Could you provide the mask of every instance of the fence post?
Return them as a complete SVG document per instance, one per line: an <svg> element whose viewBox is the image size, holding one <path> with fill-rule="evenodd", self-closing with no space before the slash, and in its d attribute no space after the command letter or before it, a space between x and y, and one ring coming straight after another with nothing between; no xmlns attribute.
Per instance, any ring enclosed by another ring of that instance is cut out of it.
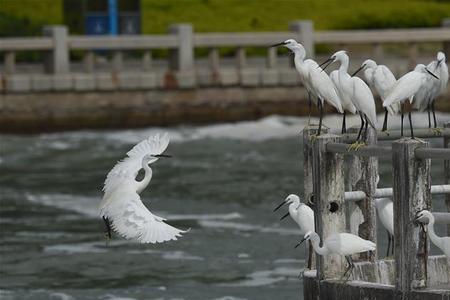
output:
<svg viewBox="0 0 450 300"><path fill-rule="evenodd" d="M377 242L376 229L377 231L376 220L376 211L375 202L373 198L377 188L378 178L378 159L375 155L370 157L360 157L354 159L354 164L351 169L357 170L355 174L356 176L352 178L352 190L360 190L366 193L366 198L355 202L353 206L359 207L360 217L356 218L350 218L350 228L355 228L357 232L351 232L365 239L370 240L375 243ZM368 127L364 142L368 145L377 145L377 135L376 130L371 127ZM370 252L362 253L358 256L362 259L374 262L377 257L376 250Z"/></svg>
<svg viewBox="0 0 450 300"><path fill-rule="evenodd" d="M449 43L448 41L443 43L443 50L446 56L446 57L450 57L450 41ZM444 18L441 23L441 26L445 28L450 28L450 18Z"/></svg>
<svg viewBox="0 0 450 300"><path fill-rule="evenodd" d="M5 73L6 73L10 74L15 72L15 52L11 51L4 53L4 63Z"/></svg>
<svg viewBox="0 0 450 300"><path fill-rule="evenodd" d="M313 143L313 185L315 221L315 228L322 241L332 233L340 232L344 232L346 228L344 194L344 176L343 172L344 164L344 159L343 154L333 153L326 152L326 145L330 142L340 142L340 136L329 134L323 134L315 139ZM317 256L317 280L338 278L343 274L345 267L344 258L338 255Z"/></svg>
<svg viewBox="0 0 450 300"><path fill-rule="evenodd" d="M303 45L306 51L306 58L314 58L315 54L314 49L314 23L310 20L298 20L290 23L289 29L294 32L296 36L295 39Z"/></svg>
<svg viewBox="0 0 450 300"><path fill-rule="evenodd" d="M445 160L444 163L444 170L445 184L450 184L450 160ZM446 194L445 199L447 211L450 212L450 194ZM450 148L450 137L444 137L444 148ZM450 224L448 224L447 227L447 235L450 235ZM450 128L450 122L448 122L444 124L445 129L446 128Z"/></svg>
<svg viewBox="0 0 450 300"><path fill-rule="evenodd" d="M304 186L303 201L308 204L313 204L314 202L312 197L313 193L313 149L311 141L311 136L317 134L318 126L308 125L310 126L303 128L303 180L304 180L303 184ZM314 269L316 262L316 254L313 249L309 242L306 246L307 249L308 257L311 257L311 268ZM322 128L322 133L328 133L328 128Z"/></svg>
<svg viewBox="0 0 450 300"><path fill-rule="evenodd" d="M69 70L69 58L68 35L67 26L53 26L43 26L43 35L52 38L53 48L51 52L46 54L44 65L45 71L48 73L58 74L61 73L67 73Z"/></svg>
<svg viewBox="0 0 450 300"><path fill-rule="evenodd" d="M420 159L416 158L414 152L419 147L428 147L430 142L414 139L405 138L392 143L393 174L394 230L395 260L395 284L397 293L402 294L408 299L408 294L414 289L426 288L427 284L427 276L426 272L429 244L426 237L426 234L414 220L417 212L431 207L431 196L430 192L431 180L430 171L431 159Z"/></svg>
<svg viewBox="0 0 450 300"><path fill-rule="evenodd" d="M170 60L169 62L171 70L183 71L192 69L194 65L193 33L193 29L191 24L174 24L169 27L169 33L177 36L178 42L178 47L170 51Z"/></svg>

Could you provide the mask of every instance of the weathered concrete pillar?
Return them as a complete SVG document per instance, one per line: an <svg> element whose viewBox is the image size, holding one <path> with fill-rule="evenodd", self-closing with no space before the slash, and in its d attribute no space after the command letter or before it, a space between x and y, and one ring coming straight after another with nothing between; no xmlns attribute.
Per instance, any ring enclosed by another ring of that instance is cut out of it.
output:
<svg viewBox="0 0 450 300"><path fill-rule="evenodd" d="M192 70L194 66L194 58L193 35L193 29L191 24L174 24L169 27L169 33L177 36L178 44L176 49L171 50L170 57L170 69L180 71Z"/></svg>
<svg viewBox="0 0 450 300"><path fill-rule="evenodd" d="M450 160L445 160L444 163L444 168L445 184L450 184ZM450 212L450 194L446 194L445 199L447 211ZM450 137L444 137L444 148L450 148ZM449 237L450 233L450 224L448 224L447 227L447 234ZM446 128L450 128L450 122L448 122L444 124L445 129Z"/></svg>
<svg viewBox="0 0 450 300"><path fill-rule="evenodd" d="M314 47L314 23L310 20L298 20L290 23L289 29L294 32L296 40L303 45L306 51L306 58L314 58L315 54Z"/></svg>
<svg viewBox="0 0 450 300"><path fill-rule="evenodd" d="M303 132L303 181L304 179L303 186L304 186L303 201L308 204L314 204L313 191L313 147L311 141L311 137L318 133L318 126L313 126L304 127ZM309 243L306 245L308 256L311 256L311 268L314 269L316 264L316 254ZM324 134L328 133L328 128L322 128L322 133ZM311 252L311 254L308 253Z"/></svg>
<svg viewBox="0 0 450 300"><path fill-rule="evenodd" d="M4 65L5 73L10 74L14 73L15 71L15 52L11 51L4 53Z"/></svg>
<svg viewBox="0 0 450 300"><path fill-rule="evenodd" d="M68 34L67 27L58 25L57 26L51 25L53 26L45 26L43 29L43 35L52 38L53 42L53 48L51 52L46 54L44 65L45 71L48 73L52 73L56 74L69 72L69 57L68 38Z"/></svg>
<svg viewBox="0 0 450 300"><path fill-rule="evenodd" d="M449 43L448 41L443 43L443 50L446 56L447 60L449 59L450 55L450 41ZM441 23L441 26L445 28L449 28L450 30L450 18L444 18Z"/></svg>
<svg viewBox="0 0 450 300"><path fill-rule="evenodd" d="M427 277L426 272L429 244L426 233L422 230L420 225L414 221L416 217L417 212L431 207L431 195L430 191L431 183L430 169L431 159L420 159L416 158L414 152L419 147L428 147L430 143L421 140L406 138L392 142L393 177L394 227L395 263L395 268L396 272L395 279L396 291L403 295L407 298L410 291L414 289L426 288L427 284Z"/></svg>
<svg viewBox="0 0 450 300"><path fill-rule="evenodd" d="M313 183L315 223L316 231L321 238L322 242L332 233L345 232L346 226L345 216L344 189L344 159L343 154L333 153L326 152L326 145L330 142L340 143L340 137L332 134L324 134L313 140ZM344 257L337 255L329 255L325 256L317 256L317 280L325 279L340 278L345 270Z"/></svg>

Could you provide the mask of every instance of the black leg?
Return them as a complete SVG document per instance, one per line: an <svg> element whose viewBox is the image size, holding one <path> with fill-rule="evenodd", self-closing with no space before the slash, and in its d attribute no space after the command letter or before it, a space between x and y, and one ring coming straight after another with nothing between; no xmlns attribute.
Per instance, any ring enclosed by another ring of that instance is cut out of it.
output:
<svg viewBox="0 0 450 300"><path fill-rule="evenodd" d="M341 279L345 278L348 273L351 269L352 268L352 264L351 257L349 256L345 256L348 266L346 270L342 276L341 275ZM345 282L347 279L346 277Z"/></svg>
<svg viewBox="0 0 450 300"><path fill-rule="evenodd" d="M429 127L430 129L432 125L431 124L430 108L430 103L429 102L427 106L428 118Z"/></svg>
<svg viewBox="0 0 450 300"><path fill-rule="evenodd" d="M404 113L403 108L403 102L401 105L401 137L403 137L404 136L403 129Z"/></svg>
<svg viewBox="0 0 450 300"><path fill-rule="evenodd" d="M358 134L357 141L359 141L362 131L364 127L364 119L362 115L362 113L360 113L361 125L360 129Z"/></svg>
<svg viewBox="0 0 450 300"><path fill-rule="evenodd" d="M431 106L432 108L434 123L434 128L437 128L437 123L435 113L435 106L434 102L435 102L433 98Z"/></svg>
<svg viewBox="0 0 450 300"><path fill-rule="evenodd" d="M415 138L414 135L412 123L411 111L409 111L408 114L409 121L410 125L411 137L413 139Z"/></svg>
<svg viewBox="0 0 450 300"><path fill-rule="evenodd" d="M322 123L323 115L323 104L321 100L322 99L318 99L319 107L320 111L320 115L319 124L318 132L317 136L320 136L321 132Z"/></svg>
<svg viewBox="0 0 450 300"><path fill-rule="evenodd" d="M395 236L391 235L390 234L392 243L391 248L391 252L393 256L394 254L394 237Z"/></svg>
<svg viewBox="0 0 450 300"><path fill-rule="evenodd" d="M387 232L388 239L388 243L386 257L390 256L389 255L389 252L391 244L391 236L389 232Z"/></svg>
<svg viewBox="0 0 450 300"><path fill-rule="evenodd" d="M346 133L346 112L344 109L343 118L342 125L342 129L341 133L344 134Z"/></svg>
<svg viewBox="0 0 450 300"><path fill-rule="evenodd" d="M106 235L108 239L111 239L112 236L111 231L111 225L109 219L106 217L104 216L102 217L105 224L106 229L105 232L105 237Z"/></svg>
<svg viewBox="0 0 450 300"><path fill-rule="evenodd" d="M363 140L366 140L367 135L367 131L369 122L368 123L367 115L364 115L365 121L365 128L364 133Z"/></svg>
<svg viewBox="0 0 450 300"><path fill-rule="evenodd" d="M310 120L312 109L312 105L311 94L309 90L308 92L308 100L309 112L309 116L308 120ZM308 123L309 125L309 122Z"/></svg>
<svg viewBox="0 0 450 300"><path fill-rule="evenodd" d="M312 252L314 251L312 245L311 241L309 241L308 257L308 263L307 268L311 270L312 264Z"/></svg>
<svg viewBox="0 0 450 300"><path fill-rule="evenodd" d="M388 113L388 111L385 107L385 114L383 124L382 131L386 131L387 129Z"/></svg>

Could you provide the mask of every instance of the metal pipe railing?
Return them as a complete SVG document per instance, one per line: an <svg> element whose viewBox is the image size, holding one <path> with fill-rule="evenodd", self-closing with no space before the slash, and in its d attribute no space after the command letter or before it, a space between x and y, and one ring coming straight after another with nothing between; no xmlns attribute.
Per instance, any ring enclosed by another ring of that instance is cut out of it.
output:
<svg viewBox="0 0 450 300"><path fill-rule="evenodd" d="M415 155L417 158L426 159L430 158L433 159L439 159L450 160L450 149L440 148L417 148L415 151Z"/></svg>
<svg viewBox="0 0 450 300"><path fill-rule="evenodd" d="M391 157L392 153L391 147L371 146L363 146L356 150L355 149L351 149L349 144L341 143L333 143L331 142L326 145L327 152L340 153L351 155L362 156L368 156L387 157Z"/></svg>
<svg viewBox="0 0 450 300"><path fill-rule="evenodd" d="M348 201L357 201L362 200L366 198L366 194L362 191L347 191L349 192L345 192L344 200ZM381 188L376 190L373 196L373 198L388 198L393 197L393 188ZM434 185L432 186L431 187L431 194L435 195L440 194L450 194L450 185Z"/></svg>
<svg viewBox="0 0 450 300"><path fill-rule="evenodd" d="M437 138L450 137L450 128L440 128L441 133L439 135L435 130L428 128L421 128L419 129L414 129L414 135L418 138ZM395 130L391 131L377 131L377 138L379 141L388 140L394 140L402 138L400 130ZM342 142L347 143L355 141L357 137L357 133L342 134Z"/></svg>

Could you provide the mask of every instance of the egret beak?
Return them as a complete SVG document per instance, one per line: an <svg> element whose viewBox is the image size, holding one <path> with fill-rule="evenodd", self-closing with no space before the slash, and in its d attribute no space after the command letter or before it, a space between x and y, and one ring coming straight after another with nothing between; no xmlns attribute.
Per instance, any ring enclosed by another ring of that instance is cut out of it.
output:
<svg viewBox="0 0 450 300"><path fill-rule="evenodd" d="M328 59L318 66L319 69L320 67L325 66L322 69L322 71L326 71L325 70L330 64L334 62L334 58L329 57L331 58Z"/></svg>
<svg viewBox="0 0 450 300"><path fill-rule="evenodd" d="M361 65L361 67L356 70L351 76L352 78L354 76L362 70L365 66L366 65Z"/></svg>
<svg viewBox="0 0 450 300"><path fill-rule="evenodd" d="M438 59L436 66L436 70L437 68L443 61L443 59L439 60Z"/></svg>
<svg viewBox="0 0 450 300"><path fill-rule="evenodd" d="M156 154L158 155L153 155L153 157L160 158L171 158L172 156L171 155L163 154Z"/></svg>
<svg viewBox="0 0 450 300"><path fill-rule="evenodd" d="M288 216L289 216L289 212L288 211L285 215L280 218L280 221L284 219Z"/></svg>
<svg viewBox="0 0 450 300"><path fill-rule="evenodd" d="M438 80L440 79L427 68L424 69L432 76L436 79Z"/></svg>
<svg viewBox="0 0 450 300"><path fill-rule="evenodd" d="M303 238L294 248L296 248L300 246L306 239L307 238Z"/></svg>
<svg viewBox="0 0 450 300"><path fill-rule="evenodd" d="M281 43L274 44L268 47L275 47L287 45L286 44L285 42L281 42Z"/></svg>
<svg viewBox="0 0 450 300"><path fill-rule="evenodd" d="M288 202L284 201L278 205L273 211L274 212L278 210L278 209L287 204L287 203Z"/></svg>

